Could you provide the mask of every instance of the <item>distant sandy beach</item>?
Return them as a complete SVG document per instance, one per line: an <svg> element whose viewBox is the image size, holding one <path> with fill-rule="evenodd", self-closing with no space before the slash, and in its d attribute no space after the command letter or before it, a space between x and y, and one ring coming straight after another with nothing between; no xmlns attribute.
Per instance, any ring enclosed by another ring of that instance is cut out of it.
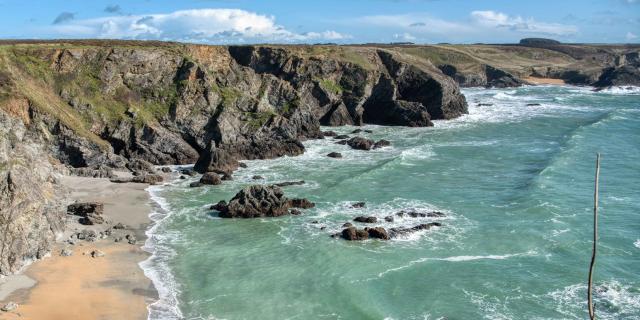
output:
<svg viewBox="0 0 640 320"><path fill-rule="evenodd" d="M550 78L532 77L527 77L522 79L530 83L537 84L547 84L560 85L564 85L565 81L561 79Z"/></svg>
<svg viewBox="0 0 640 320"><path fill-rule="evenodd" d="M91 242L78 240L74 245L59 243L52 249L51 256L35 262L19 275L9 277L0 282L0 305L13 301L19 305L15 311L0 313L0 319L148 319L147 305L157 299L157 293L150 279L146 277L138 264L150 255L141 249L145 239L144 231L150 221L148 216L150 212L149 197L145 189L148 185L130 183L118 184L112 183L107 179L100 179L73 177L63 177L61 182L71 190L70 198L81 202L88 201L104 202L104 216L111 224L122 223L128 226L126 232L136 235L136 244L130 244L126 241L115 242L113 237ZM65 238L86 227L70 222ZM87 228L101 231L108 229L109 225L95 225ZM103 257L92 258L90 253L94 250L99 250L105 254ZM61 256L62 249L69 249L73 251L73 256Z"/></svg>

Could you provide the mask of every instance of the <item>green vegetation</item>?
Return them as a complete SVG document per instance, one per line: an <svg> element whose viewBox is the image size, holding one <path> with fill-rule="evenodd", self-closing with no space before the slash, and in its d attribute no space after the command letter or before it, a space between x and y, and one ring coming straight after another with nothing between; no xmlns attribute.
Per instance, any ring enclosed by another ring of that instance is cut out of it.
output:
<svg viewBox="0 0 640 320"><path fill-rule="evenodd" d="M257 129L263 126L271 119L275 116L277 116L276 112L271 111L267 111L265 112L245 112L244 115L246 118L247 124L253 129Z"/></svg>
<svg viewBox="0 0 640 320"><path fill-rule="evenodd" d="M330 79L322 79L318 81L321 87L330 92L337 95L340 95L345 90L340 86L341 85Z"/></svg>

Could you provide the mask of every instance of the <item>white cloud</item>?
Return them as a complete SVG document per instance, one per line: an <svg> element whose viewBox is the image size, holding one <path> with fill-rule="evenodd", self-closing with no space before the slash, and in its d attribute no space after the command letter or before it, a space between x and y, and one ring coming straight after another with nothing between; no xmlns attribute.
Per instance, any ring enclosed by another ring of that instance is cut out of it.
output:
<svg viewBox="0 0 640 320"><path fill-rule="evenodd" d="M239 9L195 9L177 11L166 14L132 15L124 16L113 16L90 19L69 21L65 23L48 27L48 31L53 31L56 35L71 37L93 37L98 38L172 40L181 41L221 43L236 42L266 42L270 41L285 42L302 42L310 40L339 40L348 38L349 36L333 31L297 33L288 30L281 26L276 24L275 17L263 15Z"/></svg>
<svg viewBox="0 0 640 320"><path fill-rule="evenodd" d="M630 41L635 40L639 37L635 34L631 32L627 32L626 36L626 40Z"/></svg>
<svg viewBox="0 0 640 320"><path fill-rule="evenodd" d="M459 21L452 21L440 19L425 13L418 13L395 15L384 15L366 16L354 20L361 25L383 27L392 29L394 38L405 33L410 33L413 37L426 39L435 38L457 40L473 39L475 41L488 38L493 39L519 37L530 35L540 35L564 37L576 34L578 30L576 26L556 23L539 22L532 18L523 18L519 16L510 16L501 12L489 11L472 11L467 19Z"/></svg>
<svg viewBox="0 0 640 320"><path fill-rule="evenodd" d="M417 38L409 33L405 33L401 34L395 34L393 35L394 39L402 40L407 41L412 41L417 39Z"/></svg>
<svg viewBox="0 0 640 320"><path fill-rule="evenodd" d="M578 29L574 26L555 23L550 23L538 22L531 18L525 19L519 16L512 17L500 12L490 11L473 11L471 14L472 21L478 25L491 28L504 28L513 31L523 33L531 33L561 36L571 35L577 33Z"/></svg>

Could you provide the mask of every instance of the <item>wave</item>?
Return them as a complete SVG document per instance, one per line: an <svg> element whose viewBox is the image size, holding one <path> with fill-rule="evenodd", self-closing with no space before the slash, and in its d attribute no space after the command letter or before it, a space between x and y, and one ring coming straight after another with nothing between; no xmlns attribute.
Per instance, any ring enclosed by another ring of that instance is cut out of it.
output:
<svg viewBox="0 0 640 320"><path fill-rule="evenodd" d="M594 289L594 303L599 319L640 319L640 291L638 287L631 284L623 284L615 280L609 280L596 285ZM551 298L555 303L554 309L565 316L574 317L579 314L582 315L587 308L585 298L587 294L587 284L574 284L546 294L544 298Z"/></svg>
<svg viewBox="0 0 640 320"><path fill-rule="evenodd" d="M634 244L635 247L640 249L640 239L639 239L635 241Z"/></svg>
<svg viewBox="0 0 640 320"><path fill-rule="evenodd" d="M640 87L636 86L614 86L601 90L597 91L597 93L602 93L614 95L640 95Z"/></svg>
<svg viewBox="0 0 640 320"><path fill-rule="evenodd" d="M172 212L170 206L165 198L159 196L164 186L151 186L146 189L155 208L149 216L153 224L145 231L147 239L142 249L152 254L151 256L139 264L145 275L151 280L159 294L159 299L147 306L149 313L149 319L182 319L183 316L179 308L178 296L180 291L179 285L173 276L167 262L168 259L175 255L174 251L162 244L161 239L166 236L161 235L160 229L163 221L171 216Z"/></svg>
<svg viewBox="0 0 640 320"><path fill-rule="evenodd" d="M409 268L414 265L430 261L462 262L474 261L481 260L504 260L515 257L532 256L538 255L536 251L531 250L531 251L520 253L497 255L466 255L446 257L439 258L437 257L426 257L411 261L407 264L399 267L389 269L382 272L378 274L379 279L384 276L388 273L395 272Z"/></svg>

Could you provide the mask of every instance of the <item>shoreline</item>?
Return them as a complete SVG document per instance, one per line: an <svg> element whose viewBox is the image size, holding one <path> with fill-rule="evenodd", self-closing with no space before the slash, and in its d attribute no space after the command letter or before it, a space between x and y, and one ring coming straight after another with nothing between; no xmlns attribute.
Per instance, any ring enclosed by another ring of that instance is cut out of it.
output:
<svg viewBox="0 0 640 320"><path fill-rule="evenodd" d="M147 232L153 223L151 216L154 212L151 195L146 184L125 183L121 184L111 183L108 179L62 176L60 184L70 191L67 198L73 201L84 202L96 201L104 204L104 217L108 223L89 226L83 226L76 222L77 217L68 216L64 236L56 243L47 257L34 262L18 274L0 280L0 305L10 302L18 303L18 308L10 312L2 312L1 319L148 319L151 305L158 301L159 294L152 280L147 276L142 264L154 254L146 250ZM91 242L69 237L84 230L93 230L97 233L108 230L112 231L113 235ZM128 226L123 230L111 229L117 222ZM62 250L70 250L74 253L70 256L62 256ZM92 257L93 250L99 250L104 256ZM130 244L126 236L135 237Z"/></svg>

